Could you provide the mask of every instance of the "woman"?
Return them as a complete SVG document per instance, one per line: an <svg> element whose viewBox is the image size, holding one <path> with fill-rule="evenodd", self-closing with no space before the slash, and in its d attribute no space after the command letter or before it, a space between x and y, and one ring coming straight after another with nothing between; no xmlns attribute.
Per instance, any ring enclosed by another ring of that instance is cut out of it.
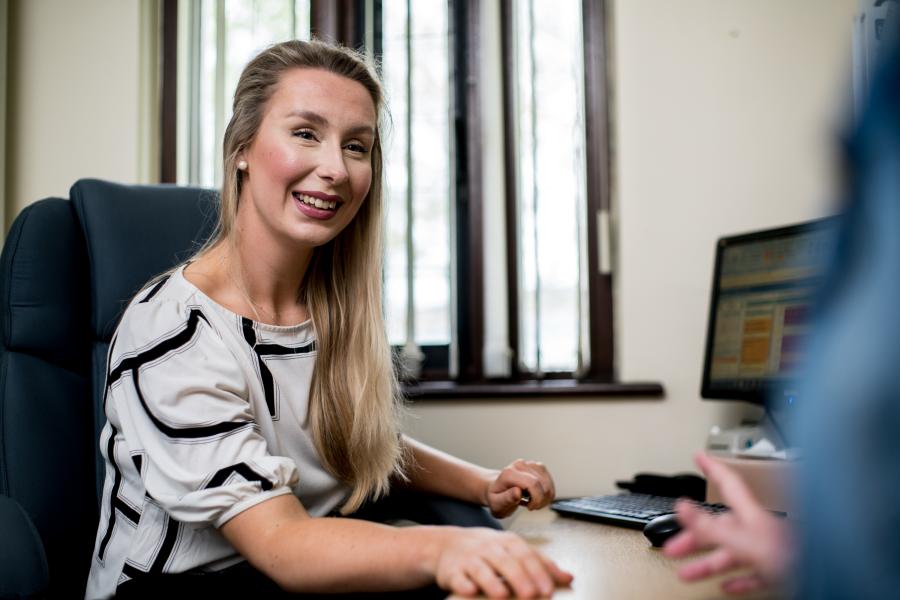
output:
<svg viewBox="0 0 900 600"><path fill-rule="evenodd" d="M290 41L267 49L247 65L236 88L233 116L224 136L224 181L218 232L197 256L136 296L124 314L110 350L105 407L108 419L101 441L107 469L102 510L88 590L90 597L183 587L176 574L215 571L229 591L245 584L258 592L268 582L293 592L394 591L433 584L462 595L482 593L492 597L549 595L556 585L567 585L572 577L512 534L492 530L426 526L396 528L355 519L317 517L348 514L397 485L486 505L496 517L511 515L527 491L532 509L546 506L554 497L553 481L541 463L519 461L498 472L467 464L399 434L397 387L383 325L381 301L382 163L379 117L382 109L381 88L368 66L352 52L317 42Z"/></svg>

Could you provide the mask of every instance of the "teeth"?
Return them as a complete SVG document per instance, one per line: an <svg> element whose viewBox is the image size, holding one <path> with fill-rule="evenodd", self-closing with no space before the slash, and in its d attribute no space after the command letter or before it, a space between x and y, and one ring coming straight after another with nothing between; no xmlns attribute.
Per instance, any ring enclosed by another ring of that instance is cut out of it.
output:
<svg viewBox="0 0 900 600"><path fill-rule="evenodd" d="M321 209L333 210L336 206L336 202L318 199L304 194L298 193L294 195L302 202L308 205Z"/></svg>

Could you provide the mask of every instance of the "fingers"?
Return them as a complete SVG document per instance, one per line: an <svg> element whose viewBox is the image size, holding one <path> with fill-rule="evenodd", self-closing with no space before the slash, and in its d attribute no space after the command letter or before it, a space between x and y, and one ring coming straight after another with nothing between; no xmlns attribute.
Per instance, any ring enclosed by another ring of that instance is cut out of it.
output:
<svg viewBox="0 0 900 600"><path fill-rule="evenodd" d="M512 487L501 493L496 494L490 503L495 517L502 518L508 516L514 512L519 505L522 495L522 489L518 487Z"/></svg>
<svg viewBox="0 0 900 600"><path fill-rule="evenodd" d="M480 590L490 598L507 598L509 595L509 590L495 568L484 560L477 560L470 564L466 570L466 574L471 580L475 582Z"/></svg>
<svg viewBox="0 0 900 600"><path fill-rule="evenodd" d="M673 558L679 558L700 551L719 547L726 548L736 560L744 562L748 560L748 546L753 547L755 543L754 531L748 525L737 520L733 514L708 514L687 501L681 500L675 505L678 517L683 527L682 531L667 542L663 549L664 554Z"/></svg>
<svg viewBox="0 0 900 600"><path fill-rule="evenodd" d="M703 548L697 541L696 537L691 530L683 530L665 542L663 546L663 552L665 556L672 558L680 558L702 550Z"/></svg>
<svg viewBox="0 0 900 600"><path fill-rule="evenodd" d="M696 520L698 509L690 503L680 500L676 504L676 513L682 528L680 532L665 542L663 549L663 553L667 556L675 558L681 557L699 550L702 548L692 528L693 524Z"/></svg>
<svg viewBox="0 0 900 600"><path fill-rule="evenodd" d="M663 551L669 557L679 557L716 546L723 524L727 529L728 524L723 515L711 515L696 507L693 503L680 499L676 504L676 511L683 530L665 543Z"/></svg>
<svg viewBox="0 0 900 600"><path fill-rule="evenodd" d="M695 461L702 471L716 486L728 506L741 518L748 517L753 517L764 511L761 506L747 486L737 473L725 465L702 452L698 452L695 456Z"/></svg>
<svg viewBox="0 0 900 600"><path fill-rule="evenodd" d="M573 581L573 575L560 569L554 562L529 546L525 541L515 536L505 548L508 556L495 555L500 562L494 565L514 593L516 597L527 598L550 596L558 585L567 586Z"/></svg>
<svg viewBox="0 0 900 600"><path fill-rule="evenodd" d="M516 597L531 598L537 596L540 589L539 585L546 587L549 582L549 576L542 572L540 582L533 580L530 574L522 563L522 552L516 557L504 547L488 555L487 559L491 566L505 581Z"/></svg>
<svg viewBox="0 0 900 600"><path fill-rule="evenodd" d="M493 487L496 494L505 493L511 488L519 488L517 495L511 494L503 498L497 498L497 501L503 500L516 506L521 498L522 490L527 490L531 499L527 507L530 510L535 510L549 505L555 497L555 485L546 467L541 462L525 461L520 459L502 470Z"/></svg>
<svg viewBox="0 0 900 600"><path fill-rule="evenodd" d="M758 590L767 587L767 582L761 577L755 574L731 578L723 582L721 587L724 592L730 594L743 594Z"/></svg>
<svg viewBox="0 0 900 600"><path fill-rule="evenodd" d="M567 586L574 580L574 575L562 569L551 559L529 545L524 539L514 535L513 539L517 548L510 553L523 562L528 572L534 574L540 574L534 579L542 593L549 595L556 586ZM543 585L544 580L549 585Z"/></svg>
<svg viewBox="0 0 900 600"><path fill-rule="evenodd" d="M453 587L455 592L464 593L463 586L475 586L491 598L506 598L511 595L520 598L529 598L542 597L551 595L557 584L566 585L571 582L571 576L554 565L554 574L551 574L543 561L531 552L518 551L518 556L504 549L499 549L480 560L474 561L465 570L466 577L460 581L460 588Z"/></svg>
<svg viewBox="0 0 900 600"><path fill-rule="evenodd" d="M729 550L724 548L719 548L698 559L679 567L678 572L679 577L686 581L694 581L716 575L732 569L736 567L740 564Z"/></svg>
<svg viewBox="0 0 900 600"><path fill-rule="evenodd" d="M557 586L561 586L566 587L570 585L574 579L574 575L571 573L563 570L553 561L542 554L538 553L538 556L548 573L550 574Z"/></svg>
<svg viewBox="0 0 900 600"><path fill-rule="evenodd" d="M545 489L546 500L548 504L555 498L555 483L547 468L543 463L536 461L522 461L524 467L534 473L542 482L542 484Z"/></svg>
<svg viewBox="0 0 900 600"><path fill-rule="evenodd" d="M479 589L478 585L471 579L467 576L465 572L460 571L453 576L449 583L450 589L456 594L466 597L473 597L478 593Z"/></svg>
<svg viewBox="0 0 900 600"><path fill-rule="evenodd" d="M491 532L478 543L471 545L461 554L456 556L461 559L455 568L451 565L448 579L443 579L443 584L455 593L469 597L480 592L491 598L533 598L550 596L557 585L567 586L571 583L573 576L559 568L555 563L530 546L521 538L513 534Z"/></svg>

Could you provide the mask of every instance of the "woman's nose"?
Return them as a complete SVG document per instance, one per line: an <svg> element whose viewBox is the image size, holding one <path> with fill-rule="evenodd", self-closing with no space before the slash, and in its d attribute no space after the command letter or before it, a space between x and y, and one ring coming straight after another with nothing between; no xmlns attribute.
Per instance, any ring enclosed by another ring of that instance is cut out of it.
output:
<svg viewBox="0 0 900 600"><path fill-rule="evenodd" d="M329 145L324 146L319 157L319 163L316 172L322 178L329 181L334 185L340 184L347 180L348 174L343 154L343 149L339 146Z"/></svg>

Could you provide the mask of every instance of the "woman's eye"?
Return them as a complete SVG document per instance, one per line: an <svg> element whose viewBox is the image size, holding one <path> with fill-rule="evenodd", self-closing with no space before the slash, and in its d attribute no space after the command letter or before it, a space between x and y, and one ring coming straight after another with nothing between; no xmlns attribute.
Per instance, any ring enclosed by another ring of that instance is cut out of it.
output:
<svg viewBox="0 0 900 600"><path fill-rule="evenodd" d="M305 129L293 131L293 135L302 139L309 140L315 140L315 135L311 130Z"/></svg>
<svg viewBox="0 0 900 600"><path fill-rule="evenodd" d="M356 143L352 143L345 146L346 149L352 152L360 154L364 154L368 152L368 149L364 146L360 144Z"/></svg>

